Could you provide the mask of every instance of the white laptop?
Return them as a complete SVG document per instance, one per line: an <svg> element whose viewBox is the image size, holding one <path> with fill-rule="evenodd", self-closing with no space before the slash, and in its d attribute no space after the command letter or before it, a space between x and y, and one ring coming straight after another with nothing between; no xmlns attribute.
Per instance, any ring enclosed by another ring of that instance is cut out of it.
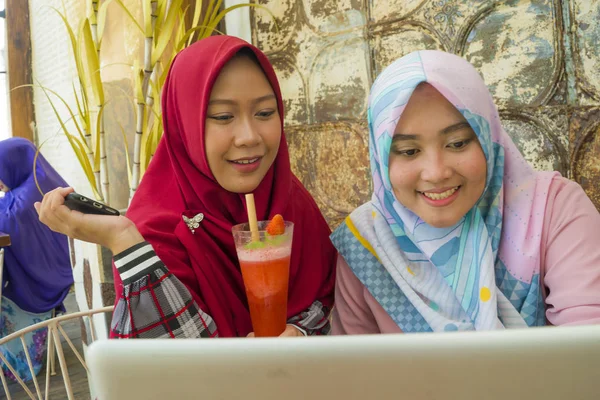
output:
<svg viewBox="0 0 600 400"><path fill-rule="evenodd" d="M94 388L99 400L163 399L174 400L198 399L207 400L289 400L320 399L335 400L406 399L449 400L462 399L511 400L527 399L558 400L600 399L600 326L582 327L550 327L508 331L385 335L267 339L137 340L107 340L95 342L89 349L87 358Z"/></svg>

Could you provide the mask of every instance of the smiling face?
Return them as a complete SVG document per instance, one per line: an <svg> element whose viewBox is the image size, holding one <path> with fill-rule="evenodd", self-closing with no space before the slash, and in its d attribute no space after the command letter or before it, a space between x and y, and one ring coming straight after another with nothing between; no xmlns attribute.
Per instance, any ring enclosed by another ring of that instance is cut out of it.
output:
<svg viewBox="0 0 600 400"><path fill-rule="evenodd" d="M275 95L270 83L260 67L250 56L237 55L223 67L212 89L205 122L205 143L206 155L211 172L220 186L231 192L240 193L248 193L254 191L261 182L276 158L282 134L281 120Z"/></svg>
<svg viewBox="0 0 600 400"><path fill-rule="evenodd" d="M485 189L487 169L485 156L474 131L459 111L431 85L425 83L418 86L413 93L396 127L390 151L389 166L390 181L397 200L428 224L439 228L453 226L476 204Z"/></svg>

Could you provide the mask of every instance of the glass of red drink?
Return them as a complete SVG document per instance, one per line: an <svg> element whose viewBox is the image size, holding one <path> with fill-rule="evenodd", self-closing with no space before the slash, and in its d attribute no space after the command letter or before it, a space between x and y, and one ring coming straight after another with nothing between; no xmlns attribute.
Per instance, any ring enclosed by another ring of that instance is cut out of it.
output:
<svg viewBox="0 0 600 400"><path fill-rule="evenodd" d="M285 232L280 235L270 235L266 230L269 221L258 221L258 238L253 238L248 223L236 225L232 229L238 258L240 265L248 301L253 330L256 337L278 336L286 329L290 256L291 256L293 232L293 223L285 221Z"/></svg>

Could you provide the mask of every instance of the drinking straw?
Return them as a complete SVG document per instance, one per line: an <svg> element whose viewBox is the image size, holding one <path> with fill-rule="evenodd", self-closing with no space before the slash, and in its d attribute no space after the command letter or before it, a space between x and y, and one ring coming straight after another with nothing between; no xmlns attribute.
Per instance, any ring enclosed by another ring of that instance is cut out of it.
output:
<svg viewBox="0 0 600 400"><path fill-rule="evenodd" d="M252 237L252 241L260 241L260 236L259 236L257 219L256 212L254 197L252 193L250 193L245 195L247 210L249 225Z"/></svg>

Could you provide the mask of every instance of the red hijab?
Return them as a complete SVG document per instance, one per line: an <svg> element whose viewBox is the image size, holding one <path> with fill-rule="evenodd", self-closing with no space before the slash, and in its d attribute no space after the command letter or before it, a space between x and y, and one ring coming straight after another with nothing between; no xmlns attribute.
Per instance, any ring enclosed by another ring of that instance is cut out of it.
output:
<svg viewBox="0 0 600 400"><path fill-rule="evenodd" d="M209 168L205 152L204 131L207 107L213 85L224 65L241 49L248 48L254 52L277 98L279 111L282 116L282 137L276 159L261 183L254 192L259 221L269 219L278 214L295 224L289 283L288 318L303 312L317 299L330 309L333 304L336 252L329 239L330 231L314 200L291 171L287 145L283 131L283 105L279 85L274 71L266 56L259 50L241 39L225 36L213 36L196 43L178 54L172 65L162 93L162 104L164 135L136 193L127 214L172 273L185 284L200 307L214 319L221 337L246 336L252 329L245 291L231 231L232 226L247 221L243 194L226 191L216 181ZM191 217L199 213L204 213L204 219L193 235L181 217ZM118 301L122 292L122 283L115 273L115 283Z"/></svg>

